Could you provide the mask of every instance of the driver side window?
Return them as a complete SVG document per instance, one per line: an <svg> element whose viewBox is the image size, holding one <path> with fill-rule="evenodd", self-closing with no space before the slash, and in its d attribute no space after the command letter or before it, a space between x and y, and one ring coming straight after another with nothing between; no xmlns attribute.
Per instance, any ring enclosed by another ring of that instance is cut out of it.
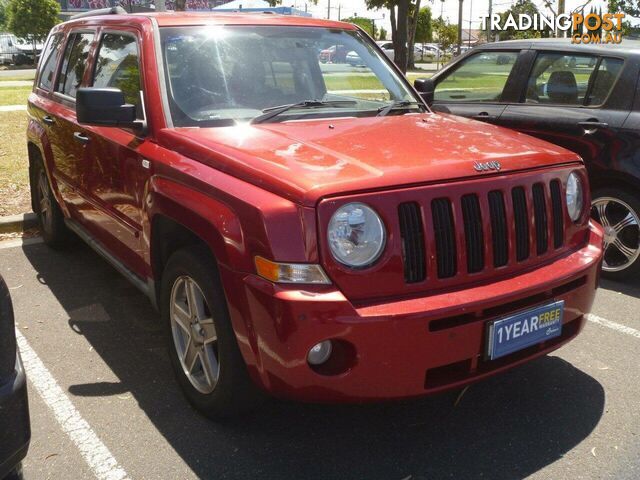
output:
<svg viewBox="0 0 640 480"><path fill-rule="evenodd" d="M98 53L93 79L93 86L97 88L110 87L120 89L123 93L127 103L136 105L138 119L143 119L141 96L141 85L138 49L136 40L132 35L117 33L105 33L102 38Z"/></svg>
<svg viewBox="0 0 640 480"><path fill-rule="evenodd" d="M435 86L434 101L457 102L500 102L504 88L518 56L518 52L498 51L480 52L464 60L457 68Z"/></svg>

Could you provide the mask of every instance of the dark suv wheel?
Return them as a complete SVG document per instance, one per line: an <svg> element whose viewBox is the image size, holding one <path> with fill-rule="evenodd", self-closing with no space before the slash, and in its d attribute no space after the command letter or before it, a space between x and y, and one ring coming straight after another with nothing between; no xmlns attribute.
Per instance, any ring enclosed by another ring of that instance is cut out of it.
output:
<svg viewBox="0 0 640 480"><path fill-rule="evenodd" d="M257 405L262 396L250 379L229 318L225 297L218 278L217 267L207 248L202 246L195 246L180 250L171 256L163 273L161 289L161 311L164 323L168 328L170 356L178 382L190 403L201 412L211 418L227 417L247 410Z"/></svg>
<svg viewBox="0 0 640 480"><path fill-rule="evenodd" d="M640 201L636 195L622 188L603 188L593 192L591 216L602 225L605 231L603 263L603 275L614 280L624 280L637 278L640 271Z"/></svg>

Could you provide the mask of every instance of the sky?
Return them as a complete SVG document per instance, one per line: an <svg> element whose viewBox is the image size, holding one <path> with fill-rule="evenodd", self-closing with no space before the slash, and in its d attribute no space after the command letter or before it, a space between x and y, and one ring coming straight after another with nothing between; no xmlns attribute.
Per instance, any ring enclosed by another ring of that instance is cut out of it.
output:
<svg viewBox="0 0 640 480"><path fill-rule="evenodd" d="M388 11L382 10L367 10L364 0L319 0L317 6L308 1L300 0L283 0L282 4L286 6L294 6L303 10L306 4L309 12L318 17L327 18L327 3L330 1L332 19L338 19L339 9L342 18L346 18L357 14L364 17L376 19L376 23L381 22L389 32ZM468 29L470 17L472 28L480 28L480 16L488 14L488 0L464 0L463 5L463 27ZM430 6L433 12L434 18L438 18L442 9L443 17L453 23L458 23L458 0L435 0L431 2L427 0L422 0L422 4ZM516 0L493 0L493 11L497 13L504 11L514 4ZM566 0L566 11L568 12L577 7L584 4L587 0ZM590 4L597 8L601 7L606 12L606 0L592 0ZM542 13L549 13L549 10L545 8L542 0L534 0Z"/></svg>

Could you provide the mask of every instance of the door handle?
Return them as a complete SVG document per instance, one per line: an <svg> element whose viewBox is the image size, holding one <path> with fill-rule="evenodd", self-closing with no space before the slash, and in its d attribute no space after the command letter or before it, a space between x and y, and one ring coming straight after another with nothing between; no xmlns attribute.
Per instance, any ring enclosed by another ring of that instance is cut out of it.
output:
<svg viewBox="0 0 640 480"><path fill-rule="evenodd" d="M87 136L80 132L74 132L74 134L73 135L75 140L78 141L83 144L87 144L90 140Z"/></svg>
<svg viewBox="0 0 640 480"><path fill-rule="evenodd" d="M609 125L605 122L600 122L596 120L591 120L587 121L577 123L583 128L586 135L590 135L596 133L597 130L602 129L607 129Z"/></svg>
<svg viewBox="0 0 640 480"><path fill-rule="evenodd" d="M474 119L479 120L494 120L498 117L491 115L490 116L488 112L481 112L476 115L473 116Z"/></svg>
<svg viewBox="0 0 640 480"><path fill-rule="evenodd" d="M44 116L42 120L43 120L44 123L48 125L52 125L55 123L55 119L47 115L48 116Z"/></svg>

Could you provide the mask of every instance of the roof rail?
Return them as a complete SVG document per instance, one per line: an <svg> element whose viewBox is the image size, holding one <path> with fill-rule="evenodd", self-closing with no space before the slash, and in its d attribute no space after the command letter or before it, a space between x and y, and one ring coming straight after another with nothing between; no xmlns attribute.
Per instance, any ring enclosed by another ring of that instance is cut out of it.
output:
<svg viewBox="0 0 640 480"><path fill-rule="evenodd" d="M107 8L92 10L74 15L69 19L73 20L88 17L99 16L104 15L127 14L127 11L123 8L119 6Z"/></svg>

